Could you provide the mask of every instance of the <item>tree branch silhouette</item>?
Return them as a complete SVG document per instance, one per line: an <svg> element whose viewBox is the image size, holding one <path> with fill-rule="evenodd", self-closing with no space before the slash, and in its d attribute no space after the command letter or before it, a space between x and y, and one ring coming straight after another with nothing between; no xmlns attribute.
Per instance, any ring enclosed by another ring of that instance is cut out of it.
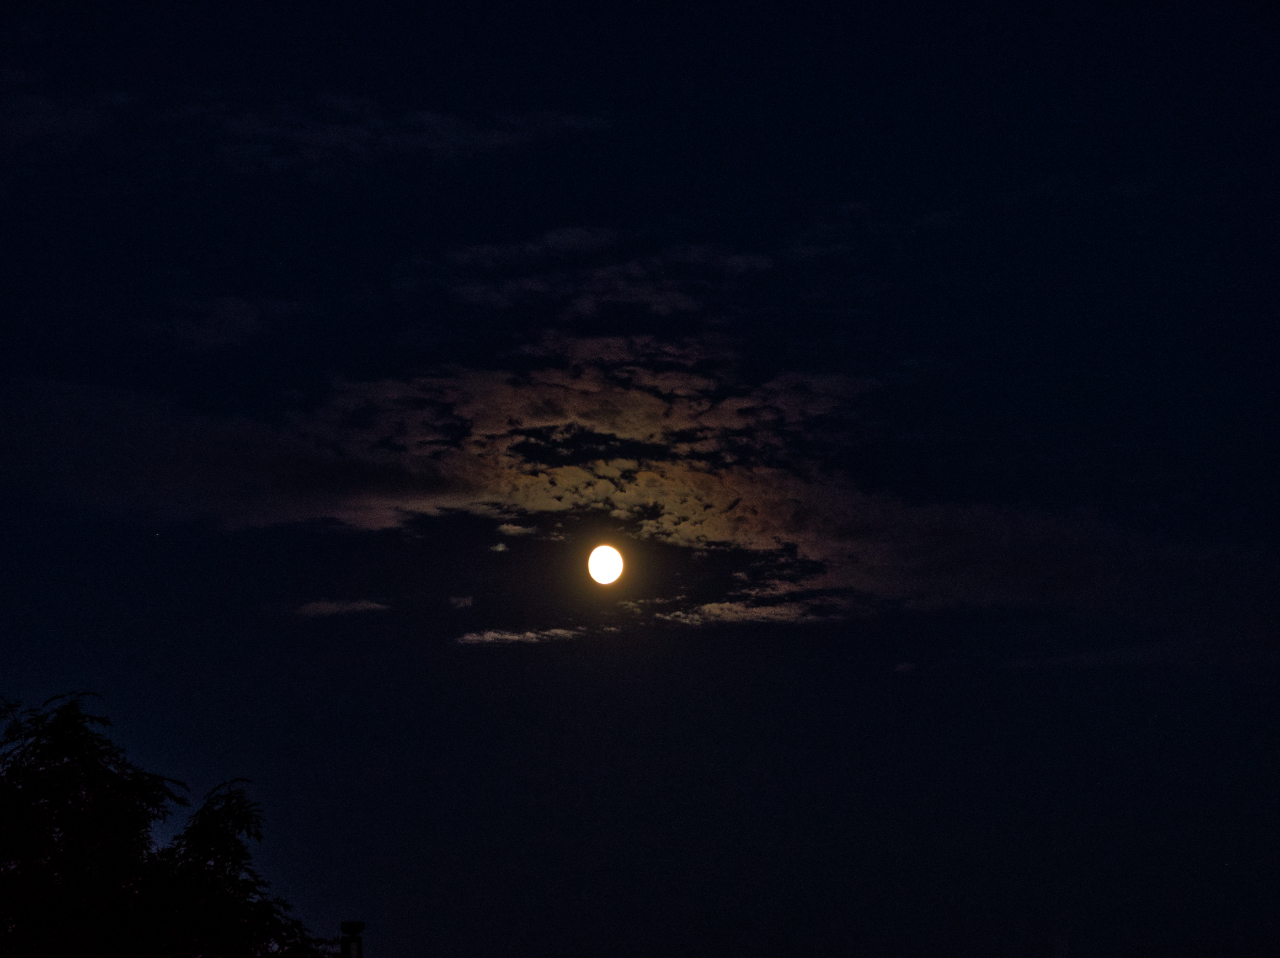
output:
<svg viewBox="0 0 1280 958"><path fill-rule="evenodd" d="M239 778L214 787L168 846L157 847L151 828L188 803L185 783L140 769L103 732L110 720L83 710L90 693L70 693L29 709L0 699L0 857L0 957L25 958L37 954L53 958L124 952L144 958L317 958L333 954L331 943L310 933L254 869L248 841L262 841L262 809L246 795Z"/></svg>

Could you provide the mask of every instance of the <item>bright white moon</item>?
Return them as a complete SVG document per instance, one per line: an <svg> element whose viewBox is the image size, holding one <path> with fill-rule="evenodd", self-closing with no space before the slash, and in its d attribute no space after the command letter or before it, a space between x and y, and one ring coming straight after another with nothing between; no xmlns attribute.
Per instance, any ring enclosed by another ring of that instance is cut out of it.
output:
<svg viewBox="0 0 1280 958"><path fill-rule="evenodd" d="M623 571L623 558L617 550L609 546L602 545L593 550L589 558L588 567L590 575L598 584L610 584L617 580Z"/></svg>

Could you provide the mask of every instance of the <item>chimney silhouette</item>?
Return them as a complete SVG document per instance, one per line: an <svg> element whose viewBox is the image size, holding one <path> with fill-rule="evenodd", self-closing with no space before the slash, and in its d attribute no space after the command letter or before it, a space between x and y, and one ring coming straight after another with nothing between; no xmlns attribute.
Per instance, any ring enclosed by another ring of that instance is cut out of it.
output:
<svg viewBox="0 0 1280 958"><path fill-rule="evenodd" d="M363 958L363 944L361 934L365 928L365 923L358 921L344 921L340 923L341 936L340 941L340 950L341 958Z"/></svg>

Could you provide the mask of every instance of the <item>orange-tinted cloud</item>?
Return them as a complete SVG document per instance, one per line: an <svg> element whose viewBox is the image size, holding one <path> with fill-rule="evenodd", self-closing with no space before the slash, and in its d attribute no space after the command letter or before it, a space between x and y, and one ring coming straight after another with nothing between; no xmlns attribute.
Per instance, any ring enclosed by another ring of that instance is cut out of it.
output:
<svg viewBox="0 0 1280 958"><path fill-rule="evenodd" d="M912 504L863 491L831 463L856 415L856 398L874 384L788 372L754 384L737 376L732 352L715 339L581 338L557 336L525 349L516 371L451 368L413 379L339 384L331 403L284 426L192 415L134 396L48 383L9 384L3 397L12 441L24 449L6 462L10 475L41 492L181 518L213 515L232 525L259 525L329 517L366 530L394 527L414 518L460 512L491 519L499 536L558 538L556 518L595 516L627 535L696 553L725 552L745 557L723 595L703 595L635 608L636 614L674 623L815 621L887 603L903 607L994 606L1117 611L1174 621L1208 589L1222 607L1258 594L1268 570L1246 561L1165 547L1101 522L997 505Z"/></svg>

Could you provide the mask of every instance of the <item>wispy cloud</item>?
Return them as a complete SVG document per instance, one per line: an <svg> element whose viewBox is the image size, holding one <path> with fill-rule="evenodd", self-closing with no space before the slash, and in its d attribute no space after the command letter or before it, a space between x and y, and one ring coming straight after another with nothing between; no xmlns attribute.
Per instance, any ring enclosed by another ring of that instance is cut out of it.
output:
<svg viewBox="0 0 1280 958"><path fill-rule="evenodd" d="M222 156L233 169L243 173L269 173L301 168L328 174L381 161L422 156L440 159L454 159L489 151L515 148L555 137L601 130L607 125L601 118L546 111L498 116L486 119L466 119L429 110L389 111L373 100L348 97L325 97L311 103L256 111L239 111L220 105L188 108L177 116L189 121L201 120L219 130Z"/></svg>
<svg viewBox="0 0 1280 958"><path fill-rule="evenodd" d="M230 103L210 96L178 105L125 94L70 100L27 90L0 97L0 155L37 156L48 153L63 154L90 148L108 133L131 139L133 148L143 154L152 152L157 137L203 147L234 172L245 174L298 173L321 179L381 163L420 159L447 161L607 129L605 119L548 110L465 118L425 108L393 110L365 97L325 96L291 104Z"/></svg>
<svg viewBox="0 0 1280 958"><path fill-rule="evenodd" d="M654 617L658 620L694 626L716 623L785 623L792 624L825 621L840 617L833 609L825 614L817 612L809 604L800 602L784 602L758 605L739 601L707 603L688 610L680 610L668 613L656 613Z"/></svg>
<svg viewBox="0 0 1280 958"><path fill-rule="evenodd" d="M522 632L498 630L489 630L465 634L456 640L461 644L490 644L535 643L564 640L580 637L584 631L580 629L551 628L553 629L531 630Z"/></svg>
<svg viewBox="0 0 1280 958"><path fill-rule="evenodd" d="M534 534L538 531L536 527L528 526L523 526L512 523L502 523L497 527L497 531L502 534L508 536L522 536Z"/></svg>
<svg viewBox="0 0 1280 958"><path fill-rule="evenodd" d="M528 242L503 246L474 246L456 252L445 259L457 272L451 291L462 304L480 309L501 310L551 303L566 320L587 320L612 307L629 308L660 317L697 312L718 299L744 275L772 268L769 256L737 254L714 246L677 246L637 255L621 255L619 235L606 230L560 229Z"/></svg>
<svg viewBox="0 0 1280 958"><path fill-rule="evenodd" d="M72 152L111 126L118 111L119 103L99 97L69 105L55 98L28 93L8 95L0 100L0 155L11 155Z"/></svg>
<svg viewBox="0 0 1280 958"><path fill-rule="evenodd" d="M595 254L614 248L620 241L618 234L612 230L575 227L567 227L548 231L538 238L518 243L473 245L454 252L447 257L448 261L460 267L477 267L489 269L536 266L567 257Z"/></svg>
<svg viewBox="0 0 1280 958"><path fill-rule="evenodd" d="M369 600L345 600L335 601L323 600L306 603L295 610L296 614L305 617L317 617L339 615L364 612L381 612L390 609L387 605Z"/></svg>
<svg viewBox="0 0 1280 958"><path fill-rule="evenodd" d="M248 342L271 332L279 322L295 315L303 310L298 303L270 300L250 300L238 297L221 297L216 299L186 301L177 304L178 315L169 321L152 325L151 331L195 351L213 350Z"/></svg>

